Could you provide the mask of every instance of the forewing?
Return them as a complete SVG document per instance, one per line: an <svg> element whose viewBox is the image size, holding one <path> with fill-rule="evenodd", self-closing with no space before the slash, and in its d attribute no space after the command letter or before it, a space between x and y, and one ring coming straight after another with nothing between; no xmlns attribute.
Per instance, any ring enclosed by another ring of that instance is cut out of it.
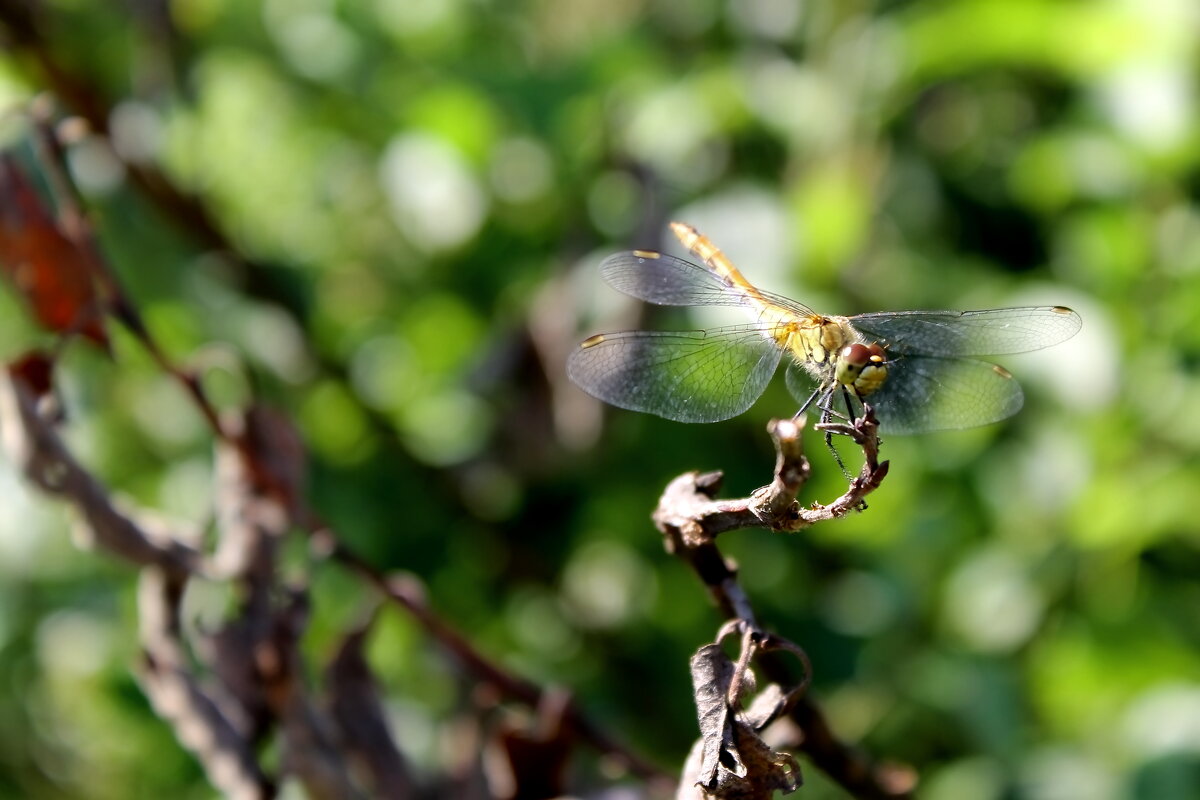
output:
<svg viewBox="0 0 1200 800"><path fill-rule="evenodd" d="M934 356L981 356L1017 353L1040 349L1062 342L1075 334L1081 326L1081 318L1073 310L1059 306L1043 306L967 311L923 311L872 313L850 317L851 324L867 339L880 342L892 354L918 354Z"/></svg>
<svg viewBox="0 0 1200 800"><path fill-rule="evenodd" d="M782 350L755 325L744 325L700 331L661 332L635 331L599 335L586 340L568 357L567 374L581 388L593 396L618 407L649 413L682 422L713 422L733 417L747 410L763 393L779 362Z"/></svg>
<svg viewBox="0 0 1200 800"><path fill-rule="evenodd" d="M756 306L743 287L730 285L721 277L704 267L670 255L646 251L634 251L615 254L605 259L600 266L600 272L605 281L621 292L654 304L677 306ZM750 291L757 297L801 315L808 315L812 313L808 308L788 298L752 287Z"/></svg>
<svg viewBox="0 0 1200 800"><path fill-rule="evenodd" d="M621 292L654 304L680 306L709 305L743 305L741 296L730 292L723 280L703 267L669 255L644 251L617 253L604 260L599 267L605 281Z"/></svg>
<svg viewBox="0 0 1200 800"><path fill-rule="evenodd" d="M874 407L884 433L907 434L938 430L963 429L999 421L1016 413L1023 405L1023 394L1019 385L1008 372L993 364L972 359L908 356L889 361L887 380L881 390L865 399Z"/></svg>

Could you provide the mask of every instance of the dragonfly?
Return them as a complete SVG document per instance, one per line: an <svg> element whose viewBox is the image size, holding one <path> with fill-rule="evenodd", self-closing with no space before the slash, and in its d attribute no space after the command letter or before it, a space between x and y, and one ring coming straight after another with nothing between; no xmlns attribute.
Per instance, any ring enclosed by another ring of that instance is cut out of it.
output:
<svg viewBox="0 0 1200 800"><path fill-rule="evenodd" d="M782 360L787 357L786 386L801 406L797 416L815 405L824 424L835 418L852 421L862 416L869 402L883 433L906 434L976 427L1005 419L1020 411L1025 397L1013 375L987 358L1037 350L1066 341L1081 328L1081 316L1065 306L1034 306L968 311L943 310L882 312L843 316L820 314L794 300L755 287L710 240L686 223L672 222L671 231L701 264L658 252L635 250L610 256L599 265L602 278L615 289L649 303L668 306L728 306L746 310L747 323L699 330L669 331L638 330L597 334L584 339L567 360L570 379L590 395L612 405L681 422L712 423L745 413L764 392Z"/></svg>

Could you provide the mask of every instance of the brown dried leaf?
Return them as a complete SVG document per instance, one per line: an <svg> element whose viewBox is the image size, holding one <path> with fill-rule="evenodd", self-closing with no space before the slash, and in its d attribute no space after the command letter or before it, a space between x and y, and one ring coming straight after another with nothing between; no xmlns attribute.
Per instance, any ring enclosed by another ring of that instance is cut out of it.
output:
<svg viewBox="0 0 1200 800"><path fill-rule="evenodd" d="M274 412L258 407L238 416L230 415L226 427L237 432L234 442L219 441L216 460L217 476L216 508L220 540L213 557L213 567L217 575L249 580L253 591L264 591L274 578L277 550L296 516L294 506L301 490L298 474L304 471L304 459L298 436L290 436L291 428Z"/></svg>
<svg viewBox="0 0 1200 800"><path fill-rule="evenodd" d="M409 767L396 745L388 726L377 684L363 651L369 627L364 626L347 635L326 673L331 718L337 729L343 747L360 762L373 797L383 800L401 800L415 796L416 784Z"/></svg>
<svg viewBox="0 0 1200 800"><path fill-rule="evenodd" d="M733 662L726 656L719 644L709 644L700 648L689 661L703 747L698 782L707 787L713 787L718 779L718 772L722 770L737 777L745 776L746 772L733 741L733 715L727 701L727 695L735 671Z"/></svg>
<svg viewBox="0 0 1200 800"><path fill-rule="evenodd" d="M536 800L564 796L567 768L574 741L565 720L571 701L568 692L550 689L542 697L536 710L536 717L531 720L521 715L513 715L503 718L492 733L483 755L484 772L491 795L498 800Z"/></svg>
<svg viewBox="0 0 1200 800"><path fill-rule="evenodd" d="M754 699L746 710L741 714L741 718L756 731L761 731L778 718L783 712L789 699L787 695L779 685L773 683L766 686Z"/></svg>
<svg viewBox="0 0 1200 800"><path fill-rule="evenodd" d="M800 766L791 755L773 750L759 737L759 732L779 715L786 706L786 695L778 685L771 684L762 691L744 713L730 705L730 694L736 680L744 689L754 685L749 673L738 676L738 666L725 654L719 642L701 647L691 659L691 671L701 733L699 766L694 776L695 783L710 797L729 798L759 798L767 800L777 791L789 793L801 785Z"/></svg>

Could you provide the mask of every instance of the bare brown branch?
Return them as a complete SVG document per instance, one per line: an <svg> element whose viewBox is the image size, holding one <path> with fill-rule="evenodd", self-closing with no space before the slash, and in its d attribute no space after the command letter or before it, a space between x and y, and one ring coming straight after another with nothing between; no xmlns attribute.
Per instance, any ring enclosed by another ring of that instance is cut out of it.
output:
<svg viewBox="0 0 1200 800"><path fill-rule="evenodd" d="M386 575L345 548L328 529L318 525L313 534L314 547L327 553L363 577L378 589L384 597L403 608L414 620L466 669L478 679L490 685L507 697L537 708L549 690L510 673L486 657L463 636L429 607L424 586L415 575ZM563 713L564 724L579 741L586 742L599 752L607 755L613 763L624 767L631 773L650 782L652 786L659 788L674 782L665 772L630 749L597 726L574 701L569 700Z"/></svg>
<svg viewBox="0 0 1200 800"><path fill-rule="evenodd" d="M178 629L178 597L173 595L141 609L144 615L172 621L147 638L144 684L156 702L167 700L163 714L192 747L219 789L269 797L274 785L246 756L267 726L279 725L291 739L290 766L303 776L313 796L351 796L356 790L344 763L338 763L339 734L349 739L344 726L335 727L305 690L296 642L305 616L294 607L272 603L277 552L268 542L299 517L298 495L278 492L285 483L267 461L275 453L286 467L296 465L277 439L260 447L228 428L209 402L195 376L171 364L147 332L101 256L81 204L62 167L62 143L50 125L40 127L48 171L67 181L58 191L63 227L79 246L95 256L98 279L107 287L112 311L141 339L163 370L179 380L218 438L227 440L221 456L236 461L238 487L217 500L217 508L235 512L222 522L222 548L213 563L175 537L147 530L114 507L100 484L75 462L59 440L50 414L38 413L39 395L6 376L0 387L0 419L17 461L36 485L75 504L97 547L140 565L154 565L177 587L189 577L204 574L243 584L241 615L208 642L190 642L199 663L196 673L187 668L188 643ZM773 482L743 501L715 501L717 475L685 475L668 489L674 498L656 518L681 556L690 561L728 614L753 623L752 605L713 542L720 532L753 525L791 531L856 509L886 473L886 464L866 469L841 498L828 505L802 510L794 500L809 475L795 424L780 421L773 432L779 454ZM461 634L432 611L417 579L385 576L345 549L334 532L320 528L327 548L416 620L475 677L508 697L538 708L553 692L512 674L483 655ZM41 66L45 78L94 131L105 135L111 106L93 81L59 65L23 4L0 0L0 18L13 42ZM194 233L203 245L225 251L233 248L201 204L146 164L125 164L132 181L159 208ZM655 784L669 781L663 772L599 729L570 698L561 713L563 729ZM823 719L818 716L805 728L807 749L822 753ZM382 713L377 700L364 694L355 699L364 713ZM202 686L198 668L208 669L221 691ZM263 271L249 262L238 263L253 284ZM248 424L251 435L265 426L261 421ZM206 751L200 746L212 740L220 745Z"/></svg>
<svg viewBox="0 0 1200 800"><path fill-rule="evenodd" d="M179 740L202 764L212 784L226 796L238 800L256 800L275 796L275 786L259 767L252 743L245 735L245 729L223 712L220 704L203 689L187 663L184 645L180 638L179 609L183 585L155 568L146 568L142 574L139 590L143 660L139 674L139 681L159 716L173 727Z"/></svg>
<svg viewBox="0 0 1200 800"><path fill-rule="evenodd" d="M848 436L862 448L865 463L857 476L851 479L846 491L831 503L802 508L795 498L810 475L810 466L802 451L801 426L792 420L774 421L768 426L777 454L772 482L747 497L733 500L715 500L721 481L720 473L687 473L669 482L652 517L664 536L667 549L690 565L709 591L721 613L758 642L773 641L773 647L789 650L802 659L806 677L811 670L801 649L761 629L749 598L739 583L736 567L723 557L714 540L719 534L740 528L762 527L781 532L794 532L864 507L864 498L877 488L887 473L888 462L878 462L877 424L869 408L863 418L848 425L821 426L835 433ZM799 747L815 765L856 797L875 799L909 797L916 780L908 768L877 765L860 751L835 738L820 708L805 693L807 676L780 707L801 728ZM685 769L679 797L698 798L706 795L690 787L694 781L705 782L703 749L694 751ZM758 660L766 679L781 685L790 685L790 671L784 662L764 652ZM756 796L772 784L767 781L723 785L718 796L731 797L744 789ZM730 688L738 687L756 653L746 645L738 670L731 670Z"/></svg>
<svg viewBox="0 0 1200 800"><path fill-rule="evenodd" d="M54 122L54 103L49 95L43 94L32 104L31 113L34 129L34 140L41 158L41 165L55 194L60 228L85 259L93 280L100 289L105 309L124 324L162 369L182 386L214 432L219 436L223 434L216 409L209 400L196 376L174 364L147 329L137 309L124 290L115 272L103 256L92 223L83 206L78 189L71 179L66 163L66 151L58 129Z"/></svg>
<svg viewBox="0 0 1200 800"><path fill-rule="evenodd" d="M864 464L843 495L826 505L814 504L808 508L801 508L795 498L810 475L811 468L802 448L802 426L794 420L773 420L767 427L776 449L776 465L771 483L753 492L749 497L731 500L715 500L714 496L719 486L720 473L686 473L673 480L666 489L653 516L655 523L670 539L677 536L685 547L696 546L726 531L750 527L764 527L777 531L796 532L818 522L843 516L860 507L867 496L878 487L886 475L889 462L878 462L877 424L870 413L851 425L819 426L835 433L847 435L863 448Z"/></svg>
<svg viewBox="0 0 1200 800"><path fill-rule="evenodd" d="M198 571L201 563L200 555L191 547L159 531L142 528L115 505L103 485L78 463L61 441L53 421L39 412L39 394L22 373L8 367L0 372L0 425L3 429L3 442L8 455L31 483L50 494L60 496L74 507L81 519L80 531L90 545L141 566L158 566L176 575Z"/></svg>

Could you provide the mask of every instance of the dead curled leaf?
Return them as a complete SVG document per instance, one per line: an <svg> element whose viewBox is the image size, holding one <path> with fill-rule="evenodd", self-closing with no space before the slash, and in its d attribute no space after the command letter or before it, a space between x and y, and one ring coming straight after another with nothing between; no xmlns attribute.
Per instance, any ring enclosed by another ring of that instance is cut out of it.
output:
<svg viewBox="0 0 1200 800"><path fill-rule="evenodd" d="M759 734L783 712L787 704L787 694L776 684L770 684L760 692L746 709L741 709L740 696L754 689L747 657L735 664L725 653L721 645L722 636L714 643L703 646L692 657L690 665L701 737L698 743L699 759L692 786L681 787L680 796L727 798L771 798L777 790L789 794L802 784L800 765L792 755L772 750ZM693 793L692 788L701 789L701 794Z"/></svg>

